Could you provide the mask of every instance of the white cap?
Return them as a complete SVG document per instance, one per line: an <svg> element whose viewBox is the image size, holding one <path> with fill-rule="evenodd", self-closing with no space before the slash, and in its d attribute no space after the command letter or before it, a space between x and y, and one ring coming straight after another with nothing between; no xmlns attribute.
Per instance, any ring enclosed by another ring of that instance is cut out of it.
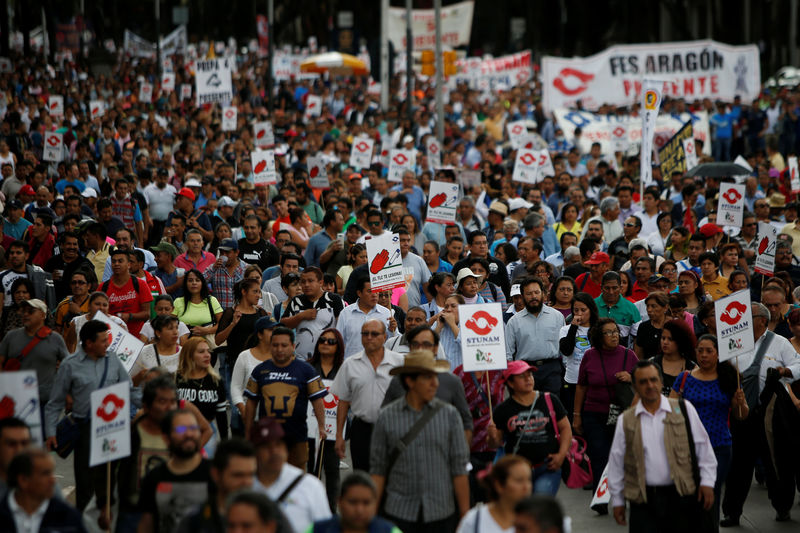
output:
<svg viewBox="0 0 800 533"><path fill-rule="evenodd" d="M522 208L530 209L533 205L533 204L521 198L516 197L509 200L509 210L512 211Z"/></svg>
<svg viewBox="0 0 800 533"><path fill-rule="evenodd" d="M94 188L90 187L86 187L82 193L81 194L82 197L87 198L96 198L98 197L97 192Z"/></svg>
<svg viewBox="0 0 800 533"><path fill-rule="evenodd" d="M218 201L218 207L235 207L236 203L230 196L225 195L221 197Z"/></svg>
<svg viewBox="0 0 800 533"><path fill-rule="evenodd" d="M202 187L202 185L200 181L195 178L189 178L185 183L184 187Z"/></svg>
<svg viewBox="0 0 800 533"><path fill-rule="evenodd" d="M414 138L410 135L405 135L402 140L402 144L412 143L414 142Z"/></svg>
<svg viewBox="0 0 800 533"><path fill-rule="evenodd" d="M510 296L512 297L521 295L520 284L515 284L511 286L510 292Z"/></svg>

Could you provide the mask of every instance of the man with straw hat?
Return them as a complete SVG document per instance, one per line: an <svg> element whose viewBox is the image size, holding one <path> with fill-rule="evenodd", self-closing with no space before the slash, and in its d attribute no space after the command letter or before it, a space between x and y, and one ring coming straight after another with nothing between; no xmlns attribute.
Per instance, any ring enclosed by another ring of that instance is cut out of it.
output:
<svg viewBox="0 0 800 533"><path fill-rule="evenodd" d="M381 410L372 435L370 463L371 473L384 502L383 513L405 533L415 533L427 531L455 531L455 520L463 516L469 509L469 491L466 465L469 460L469 454L458 413L454 407L436 398L439 381L437 374L449 371L448 361L435 360L432 351L413 351L405 355L404 364L391 370L389 374L400 376L406 394Z"/></svg>

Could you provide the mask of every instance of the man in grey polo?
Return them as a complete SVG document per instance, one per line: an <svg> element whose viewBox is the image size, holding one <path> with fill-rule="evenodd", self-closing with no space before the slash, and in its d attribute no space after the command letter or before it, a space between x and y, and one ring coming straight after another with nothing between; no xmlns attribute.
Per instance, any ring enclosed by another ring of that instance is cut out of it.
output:
<svg viewBox="0 0 800 533"><path fill-rule="evenodd" d="M272 278L263 281L262 285L262 289L276 296L279 303L284 302L288 297L281 285L282 277L291 272L299 273L300 267L300 257L295 254L288 253L280 255L280 269L279 274Z"/></svg>
<svg viewBox="0 0 800 533"><path fill-rule="evenodd" d="M526 307L511 317L506 325L506 347L508 360L524 360L538 369L534 374L537 389L558 395L561 387L561 363L559 351L560 330L565 324L564 316L561 312L544 304L544 284L539 278L529 277L520 282L520 289Z"/></svg>

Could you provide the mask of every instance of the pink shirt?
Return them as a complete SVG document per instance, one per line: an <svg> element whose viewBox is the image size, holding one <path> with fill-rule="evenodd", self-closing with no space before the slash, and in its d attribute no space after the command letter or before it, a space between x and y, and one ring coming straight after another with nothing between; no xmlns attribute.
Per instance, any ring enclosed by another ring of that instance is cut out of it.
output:
<svg viewBox="0 0 800 533"><path fill-rule="evenodd" d="M203 273L207 268L215 263L216 259L215 255L205 251L201 251L201 259L196 265L188 256L186 252L176 257L174 261L174 266L177 268L182 268L186 270L196 269Z"/></svg>

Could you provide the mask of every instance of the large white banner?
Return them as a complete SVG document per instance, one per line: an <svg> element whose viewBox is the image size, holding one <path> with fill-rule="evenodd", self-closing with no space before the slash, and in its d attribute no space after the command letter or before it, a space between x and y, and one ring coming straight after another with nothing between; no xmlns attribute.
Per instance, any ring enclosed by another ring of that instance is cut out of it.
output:
<svg viewBox="0 0 800 533"><path fill-rule="evenodd" d="M596 109L603 105L630 106L639 100L643 77L663 80L663 97L682 98L693 101L708 98L712 100L731 100L738 95L745 101L751 101L758 96L760 89L760 74L759 51L757 45L731 46L709 40L697 41L613 46L595 55L584 58L566 58L546 56L542 58L543 106L547 111L565 107L575 107L579 101L584 109Z"/></svg>
<svg viewBox="0 0 800 533"><path fill-rule="evenodd" d="M641 107L642 123L642 142L640 156L641 162L640 164L641 180L645 187L649 185L653 182L652 171L652 154L656 120L659 112L662 96L658 81L650 80L644 80L643 87Z"/></svg>
<svg viewBox="0 0 800 533"><path fill-rule="evenodd" d="M483 58L471 57L456 61L458 73L450 78L451 86L458 83L467 83L470 88L483 91L488 91L503 85L508 88L525 83L532 79L533 67L532 55L531 50L494 58Z"/></svg>
<svg viewBox="0 0 800 533"><path fill-rule="evenodd" d="M463 358L463 371L501 370L507 368L506 348L502 307L500 303L491 303L487 304L459 305L459 325Z"/></svg>
<svg viewBox="0 0 800 533"><path fill-rule="evenodd" d="M227 58L219 58L221 59L200 60L196 61L195 66L196 89L197 105L213 103L228 104L232 99L232 71L231 60Z"/></svg>
<svg viewBox="0 0 800 533"><path fill-rule="evenodd" d="M618 146L614 143L623 143L626 147L630 144L640 145L642 137L642 122L640 117L628 115L602 115L590 112L564 109L555 109L554 114L558 125L563 131L568 140L574 141L576 128L581 128L582 132L579 143L579 147L582 153L589 153L592 143L599 141L603 154L612 154ZM654 146L657 150L666 143L691 119L694 138L704 141L703 154L711 155L708 115L705 111L693 113L683 113L671 115L661 114L657 117L655 125Z"/></svg>
<svg viewBox="0 0 800 533"><path fill-rule="evenodd" d="M90 416L91 420L90 449L90 459L89 466L92 467L129 456L131 451L130 432L130 384L125 381L92 392L90 396Z"/></svg>
<svg viewBox="0 0 800 533"><path fill-rule="evenodd" d="M185 25L180 25L172 32L161 39L161 52L162 56L168 56L184 52L186 50L188 41L187 34L187 30Z"/></svg>
<svg viewBox="0 0 800 533"><path fill-rule="evenodd" d="M474 2L466 1L441 8L441 42L446 47L456 47L469 44L474 8ZM435 18L435 9L413 9L412 14L413 50L432 49L436 46ZM406 8L390 8L388 15L389 19L388 24L389 32L388 37L396 50L406 50Z"/></svg>
<svg viewBox="0 0 800 533"><path fill-rule="evenodd" d="M43 444L43 436L41 424L41 418L40 403L38 391L38 380L35 370L21 370L21 371L0 372L0 419L15 417L25 422L28 426L34 440L39 444Z"/></svg>
<svg viewBox="0 0 800 533"><path fill-rule="evenodd" d="M718 360L722 362L752 352L754 348L753 322L749 289L745 289L715 301L715 313L717 325L718 343Z"/></svg>

